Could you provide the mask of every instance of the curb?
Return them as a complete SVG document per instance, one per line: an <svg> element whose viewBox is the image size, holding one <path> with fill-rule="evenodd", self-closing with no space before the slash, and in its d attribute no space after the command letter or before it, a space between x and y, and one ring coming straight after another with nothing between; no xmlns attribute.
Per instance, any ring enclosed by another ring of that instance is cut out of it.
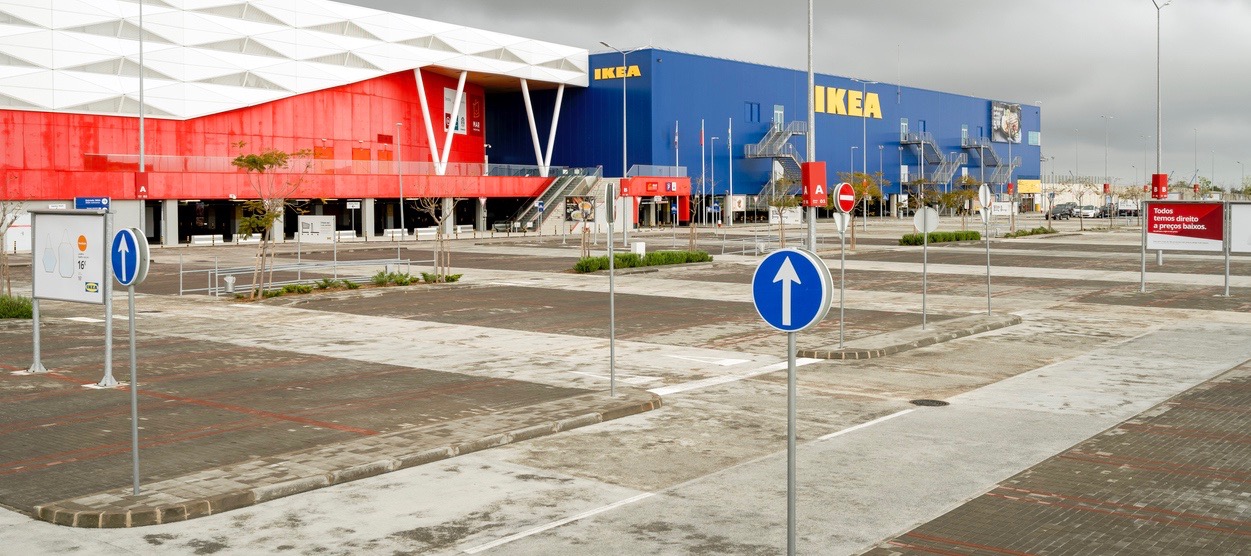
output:
<svg viewBox="0 0 1251 556"><path fill-rule="evenodd" d="M894 332L863 339L862 341L880 341L888 336L899 337L891 343L877 348L862 348L846 347L842 349L826 347L814 349L799 349L796 356L808 358L834 360L860 360L878 358L986 332L1022 323L1021 316L1008 314L989 317L983 315L964 317L941 323L945 327L955 326L956 330L925 330L911 329L899 332Z"/></svg>
<svg viewBox="0 0 1251 556"><path fill-rule="evenodd" d="M550 435L653 410L663 407L661 397L648 392L627 390L622 403L600 403L596 411L551 420L503 432L460 441L416 452L399 452L377 460L301 476L277 478L249 487L228 489L224 492L211 492L203 488L198 496L186 497L152 488L135 497L128 488L35 506L32 513L37 518L57 525L88 528L127 528L178 522L216 514L330 486L430 463L495 447ZM288 454L287 460L299 460L301 456L313 456L329 447L321 446L308 451ZM246 462L208 471L227 472L245 466ZM184 477L156 484L176 483L185 487ZM603 393L577 396L592 401ZM340 451L344 445L330 445L332 451Z"/></svg>

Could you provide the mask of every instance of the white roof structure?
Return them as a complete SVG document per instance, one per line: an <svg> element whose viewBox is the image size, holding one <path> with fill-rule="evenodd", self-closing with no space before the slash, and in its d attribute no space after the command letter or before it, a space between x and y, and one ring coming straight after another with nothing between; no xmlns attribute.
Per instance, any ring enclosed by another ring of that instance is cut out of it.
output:
<svg viewBox="0 0 1251 556"><path fill-rule="evenodd" d="M469 73L469 81L493 88L517 88L520 79L541 83L587 86L587 50L323 0L143 0L141 28L139 0L0 0L0 109L138 116L141 71L147 117L190 119L427 66ZM141 43L144 64L139 63Z"/></svg>

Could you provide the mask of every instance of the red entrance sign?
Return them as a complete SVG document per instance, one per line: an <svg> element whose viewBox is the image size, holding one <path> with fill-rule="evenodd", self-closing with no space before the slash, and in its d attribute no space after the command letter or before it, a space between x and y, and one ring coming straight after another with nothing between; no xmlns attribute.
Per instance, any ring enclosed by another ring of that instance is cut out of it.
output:
<svg viewBox="0 0 1251 556"><path fill-rule="evenodd" d="M838 185L835 191L835 206L841 213L849 213L854 209L855 203L855 194L854 189L849 183L843 182Z"/></svg>
<svg viewBox="0 0 1251 556"><path fill-rule="evenodd" d="M1152 174L1152 182L1151 197L1154 199L1166 199L1168 196L1168 174Z"/></svg>
<svg viewBox="0 0 1251 556"><path fill-rule="evenodd" d="M1147 233L1147 249L1210 251L1223 251L1224 225L1224 204L1217 202L1152 202L1147 205L1146 217Z"/></svg>
<svg viewBox="0 0 1251 556"><path fill-rule="evenodd" d="M804 162L801 167L803 190L803 207L823 207L827 205L828 189L826 166L824 162Z"/></svg>

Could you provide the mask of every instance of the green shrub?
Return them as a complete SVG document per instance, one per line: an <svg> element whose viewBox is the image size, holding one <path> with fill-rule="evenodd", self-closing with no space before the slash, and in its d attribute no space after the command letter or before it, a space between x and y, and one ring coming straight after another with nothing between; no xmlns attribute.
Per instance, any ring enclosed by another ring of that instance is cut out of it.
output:
<svg viewBox="0 0 1251 556"><path fill-rule="evenodd" d="M347 289L352 290L359 289L361 285L347 279L340 281Z"/></svg>
<svg viewBox="0 0 1251 556"><path fill-rule="evenodd" d="M317 289L329 289L338 286L340 282L338 280L329 278L323 278L315 283Z"/></svg>
<svg viewBox="0 0 1251 556"><path fill-rule="evenodd" d="M263 292L263 298L270 298L277 297L283 295L283 292L280 288L275 290L267 290Z"/></svg>
<svg viewBox="0 0 1251 556"><path fill-rule="evenodd" d="M371 282L376 286L385 286L389 284L391 280L391 273L384 270L380 271L371 277Z"/></svg>
<svg viewBox="0 0 1251 556"><path fill-rule="evenodd" d="M19 296L0 295L0 318L10 318L31 319L33 314L33 304L30 298Z"/></svg>
<svg viewBox="0 0 1251 556"><path fill-rule="evenodd" d="M304 294L311 293L313 286L305 284L291 284L287 285L284 285L281 289L282 294Z"/></svg>
<svg viewBox="0 0 1251 556"><path fill-rule="evenodd" d="M676 264L681 264L693 262L709 262L713 259L708 253L701 251L690 252L686 251L656 251L641 257L634 253L615 253L614 264L615 268L627 268ZM607 256L581 258L574 266L575 271L581 273L595 272L608 269L608 260Z"/></svg>
<svg viewBox="0 0 1251 556"><path fill-rule="evenodd" d="M972 241L981 239L981 235L978 231L970 230L931 232L928 238L928 243L936 243L962 241ZM916 233L903 235L899 241L899 245L908 246L923 245L926 241L922 234Z"/></svg>
<svg viewBox="0 0 1251 556"><path fill-rule="evenodd" d="M1056 233L1056 231L1045 227L1038 227L1033 229L1022 229L1004 235L1003 237L1008 238L1047 234Z"/></svg>
<svg viewBox="0 0 1251 556"><path fill-rule="evenodd" d="M444 278L446 282L457 282L461 278L463 274L452 274L450 275L445 275Z"/></svg>
<svg viewBox="0 0 1251 556"><path fill-rule="evenodd" d="M411 284L415 281L413 276L408 273L392 273L390 276L390 281L397 286L406 286Z"/></svg>

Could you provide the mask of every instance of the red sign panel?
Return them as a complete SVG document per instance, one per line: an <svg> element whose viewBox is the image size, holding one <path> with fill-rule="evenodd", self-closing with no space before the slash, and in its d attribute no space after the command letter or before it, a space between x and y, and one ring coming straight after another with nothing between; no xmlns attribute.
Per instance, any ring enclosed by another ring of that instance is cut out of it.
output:
<svg viewBox="0 0 1251 556"><path fill-rule="evenodd" d="M1223 251L1224 225L1224 204L1217 202L1163 202L1147 204L1146 218L1147 232L1147 249L1211 251Z"/></svg>
<svg viewBox="0 0 1251 556"><path fill-rule="evenodd" d="M825 162L806 162L802 164L803 206L808 207L823 207L827 204L828 192L828 186Z"/></svg>
<svg viewBox="0 0 1251 556"><path fill-rule="evenodd" d="M1154 199L1166 199L1168 196L1168 182L1167 184L1168 174L1152 174L1152 180L1151 197Z"/></svg>
<svg viewBox="0 0 1251 556"><path fill-rule="evenodd" d="M843 182L838 185L835 192L835 206L841 213L849 213L854 209L855 203L855 194L854 189L849 183Z"/></svg>

